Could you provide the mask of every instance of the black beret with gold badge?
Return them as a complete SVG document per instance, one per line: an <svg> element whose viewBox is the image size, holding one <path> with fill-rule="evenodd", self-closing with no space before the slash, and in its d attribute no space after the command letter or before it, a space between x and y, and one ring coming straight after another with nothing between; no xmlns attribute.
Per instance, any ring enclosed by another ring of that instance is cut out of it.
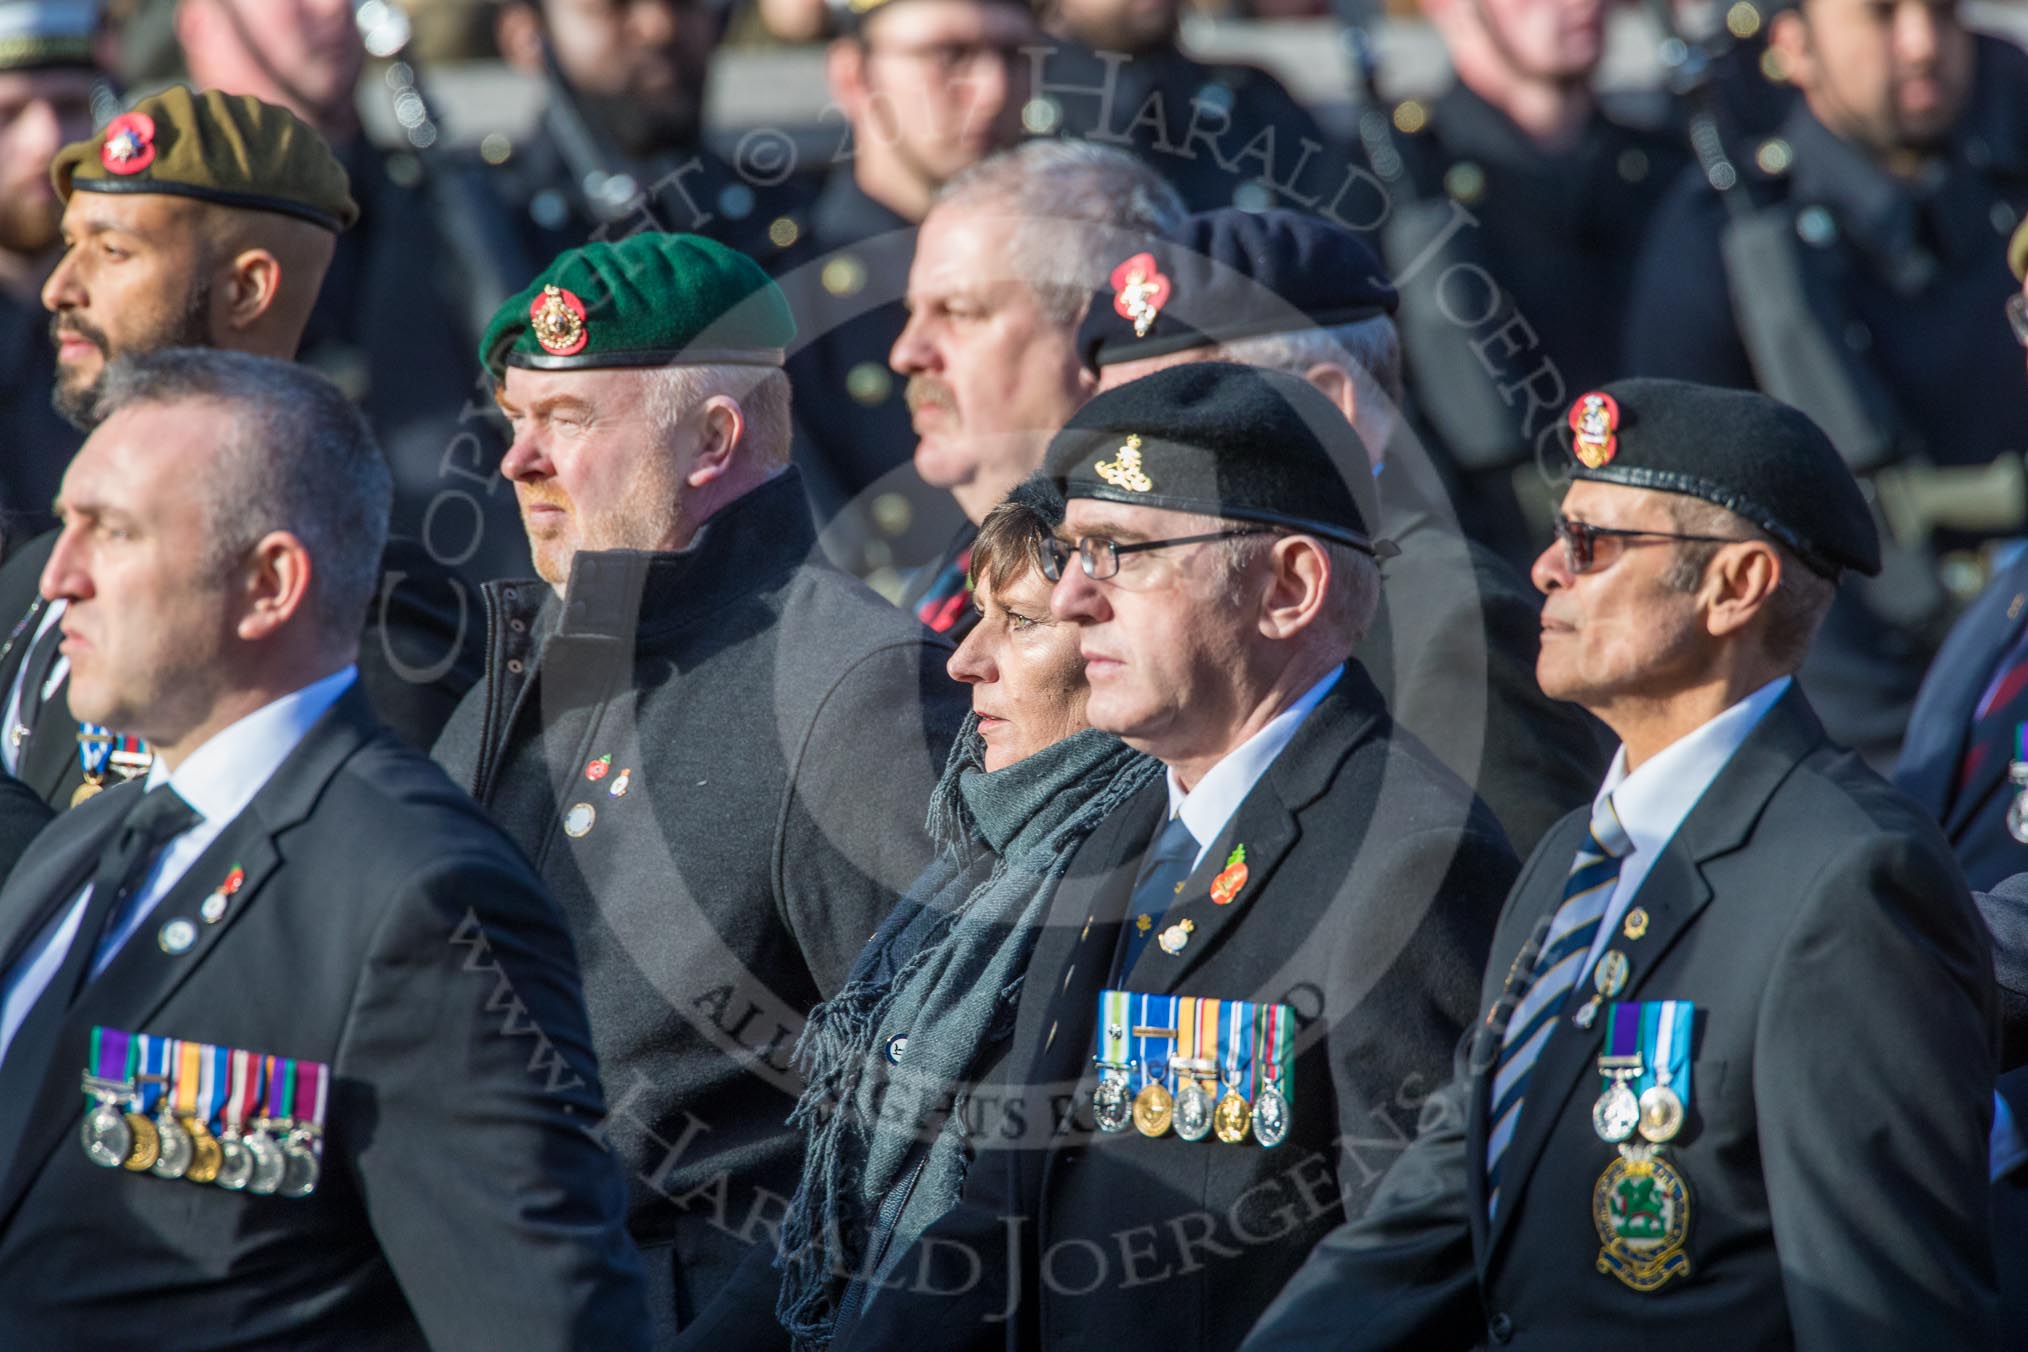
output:
<svg viewBox="0 0 2028 1352"><path fill-rule="evenodd" d="M1845 567L1871 576L1881 569L1877 524L1859 486L1827 435L1801 411L1761 393L1655 378L1618 380L1580 397L1567 413L1565 433L1573 478L1695 497L1739 515L1790 549L1809 569L1834 580Z"/></svg>
<svg viewBox="0 0 2028 1352"><path fill-rule="evenodd" d="M1264 524L1324 538L1384 559L1400 552L1390 541L1374 540L1346 476L1371 477L1366 447L1336 406L1306 381L1277 371L1223 362L1195 362L1172 367L1101 393L1085 404L1052 440L1044 471L1062 485L1065 498L1090 498Z"/></svg>
<svg viewBox="0 0 2028 1352"><path fill-rule="evenodd" d="M230 207L276 212L340 233L359 217L346 173L320 134L289 111L253 98L176 86L139 101L133 109L114 118L96 136L65 146L52 161L51 174L58 195L67 202L74 191L179 195Z"/></svg>

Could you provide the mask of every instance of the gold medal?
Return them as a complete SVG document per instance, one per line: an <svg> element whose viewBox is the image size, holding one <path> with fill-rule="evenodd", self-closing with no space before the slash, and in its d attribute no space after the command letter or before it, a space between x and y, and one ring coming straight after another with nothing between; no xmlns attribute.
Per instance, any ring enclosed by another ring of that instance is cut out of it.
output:
<svg viewBox="0 0 2028 1352"><path fill-rule="evenodd" d="M1136 1129L1149 1138L1159 1137L1169 1132L1173 1110L1173 1103L1170 1093L1160 1084L1151 1082L1138 1093L1133 1103L1133 1118Z"/></svg>
<svg viewBox="0 0 2028 1352"><path fill-rule="evenodd" d="M183 1175L189 1181L206 1184L216 1182L223 1163L223 1152L219 1141L207 1130L202 1122L192 1119L189 1124L193 1159Z"/></svg>
<svg viewBox="0 0 2028 1352"><path fill-rule="evenodd" d="M85 781L76 788L70 798L70 806L75 808L103 791L102 776L88 776Z"/></svg>
<svg viewBox="0 0 2028 1352"><path fill-rule="evenodd" d="M1628 1145L1599 1178L1595 1186L1592 1211L1595 1229L1602 1243L1595 1270L1613 1276L1635 1291L1653 1292L1675 1278L1689 1276L1692 1267L1685 1248L1691 1215L1691 1199L1686 1180L1651 1148Z"/></svg>
<svg viewBox="0 0 2028 1352"><path fill-rule="evenodd" d="M133 1142L127 1157L121 1161L122 1167L132 1172L145 1172L151 1169L159 1157L159 1137L155 1123L138 1112L129 1112L124 1115Z"/></svg>
<svg viewBox="0 0 2028 1352"><path fill-rule="evenodd" d="M1251 1108L1247 1101L1235 1091L1228 1088L1226 1095L1219 1102L1214 1114L1214 1130L1219 1139L1228 1144L1241 1144L1249 1137L1251 1122Z"/></svg>

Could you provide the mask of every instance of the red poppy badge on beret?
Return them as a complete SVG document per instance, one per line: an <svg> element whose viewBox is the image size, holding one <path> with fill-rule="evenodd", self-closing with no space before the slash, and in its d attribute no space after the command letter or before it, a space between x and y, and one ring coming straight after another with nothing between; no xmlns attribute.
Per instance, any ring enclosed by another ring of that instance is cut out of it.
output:
<svg viewBox="0 0 2028 1352"><path fill-rule="evenodd" d="M120 175L131 175L147 169L155 160L155 124L150 116L140 113L127 113L114 118L108 125L101 145L100 156L103 167L109 172Z"/></svg>
<svg viewBox="0 0 2028 1352"><path fill-rule="evenodd" d="M1611 395L1595 391L1581 396L1572 406L1568 415L1568 424L1573 434L1573 453L1588 468L1597 469L1610 462L1616 453L1620 411L1616 401Z"/></svg>
<svg viewBox="0 0 2028 1352"><path fill-rule="evenodd" d="M1122 262L1111 272L1110 281L1115 293L1113 303L1117 313L1134 324L1136 337L1145 337L1172 293L1172 283L1159 269L1152 253L1142 252Z"/></svg>

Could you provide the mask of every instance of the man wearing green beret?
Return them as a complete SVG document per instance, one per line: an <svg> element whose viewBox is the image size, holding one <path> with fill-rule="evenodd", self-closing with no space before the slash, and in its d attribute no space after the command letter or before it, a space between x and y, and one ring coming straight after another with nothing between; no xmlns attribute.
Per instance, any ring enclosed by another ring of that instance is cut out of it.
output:
<svg viewBox="0 0 2028 1352"><path fill-rule="evenodd" d="M292 359L338 236L356 215L345 173L315 132L285 110L256 100L177 86L144 100L88 139L67 145L55 158L50 177L64 206L61 229L67 249L42 289L56 354L55 406L83 430L96 425L98 393L110 360L121 355L192 345ZM56 538L53 531L23 546L0 573L0 766L59 809L149 766L149 751L114 730L74 720L68 705L68 663L58 647L64 602L40 597L37 578ZM383 555L383 583L361 636L361 677L378 714L414 746L427 747L477 673L479 636L463 582L414 541L394 538Z"/></svg>
<svg viewBox="0 0 2028 1352"><path fill-rule="evenodd" d="M770 1225L796 1184L802 1138L784 1125L801 1087L788 1062L806 1009L835 992L882 917L929 859L922 812L965 707L943 670L948 648L818 554L799 473L788 464L790 384L780 365L796 334L784 297L753 260L696 235L644 234L569 251L500 309L480 348L513 435L501 472L513 482L539 578L488 584L486 674L449 722L435 754L520 843L566 910L583 964L592 1029L612 1112L596 1129L623 1162L631 1183L630 1229L644 1256L664 1346L695 1321Z"/></svg>

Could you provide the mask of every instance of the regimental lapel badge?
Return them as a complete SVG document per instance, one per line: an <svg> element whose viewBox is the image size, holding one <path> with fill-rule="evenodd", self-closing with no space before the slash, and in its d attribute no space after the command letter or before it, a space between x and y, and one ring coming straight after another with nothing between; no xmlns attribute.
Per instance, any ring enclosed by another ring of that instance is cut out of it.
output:
<svg viewBox="0 0 2028 1352"><path fill-rule="evenodd" d="M1213 903L1222 906L1230 904L1246 884L1248 877L1245 847L1241 843L1232 850L1223 869L1212 882L1209 894Z"/></svg>
<svg viewBox="0 0 2028 1352"><path fill-rule="evenodd" d="M609 797L618 798L626 796L630 789L631 775L631 768L623 768L608 789Z"/></svg>
<svg viewBox="0 0 2028 1352"><path fill-rule="evenodd" d="M540 345L550 354L560 356L574 355L586 346L589 337L586 309L583 303L572 291L547 283L530 306L530 327Z"/></svg>
<svg viewBox="0 0 2028 1352"><path fill-rule="evenodd" d="M1130 434L1118 449L1114 460L1097 462L1093 468L1097 476L1113 486L1135 493L1147 493L1155 487L1143 469L1140 436Z"/></svg>
<svg viewBox="0 0 2028 1352"><path fill-rule="evenodd" d="M227 913L230 900L244 886L245 876L244 868L236 863L226 876L212 892L205 897L200 905L200 915L207 924L215 924L221 921Z"/></svg>
<svg viewBox="0 0 2028 1352"><path fill-rule="evenodd" d="M1180 955L1187 944L1196 927L1193 921L1184 919L1165 928L1156 939L1163 951L1173 956Z"/></svg>
<svg viewBox="0 0 2028 1352"><path fill-rule="evenodd" d="M1111 272L1110 281L1115 293L1113 303L1117 314L1133 323L1137 338L1146 337L1173 291L1172 281L1159 271L1158 264L1151 253L1143 252L1123 261Z"/></svg>
<svg viewBox="0 0 2028 1352"><path fill-rule="evenodd" d="M124 176L142 172L154 162L156 151L155 142L156 128L152 117L139 113L127 113L116 117L108 124L100 152L101 165L109 172Z"/></svg>
<svg viewBox="0 0 2028 1352"><path fill-rule="evenodd" d="M1649 928L1650 918L1644 908L1637 906L1629 910L1624 918L1623 935L1630 941L1636 941L1644 937Z"/></svg>
<svg viewBox="0 0 2028 1352"><path fill-rule="evenodd" d="M1574 455L1587 467L1597 469L1610 462L1617 451L1616 431L1619 425L1620 411L1615 398L1602 392L1594 391L1584 395L1572 405L1568 415L1568 424L1573 434Z"/></svg>

